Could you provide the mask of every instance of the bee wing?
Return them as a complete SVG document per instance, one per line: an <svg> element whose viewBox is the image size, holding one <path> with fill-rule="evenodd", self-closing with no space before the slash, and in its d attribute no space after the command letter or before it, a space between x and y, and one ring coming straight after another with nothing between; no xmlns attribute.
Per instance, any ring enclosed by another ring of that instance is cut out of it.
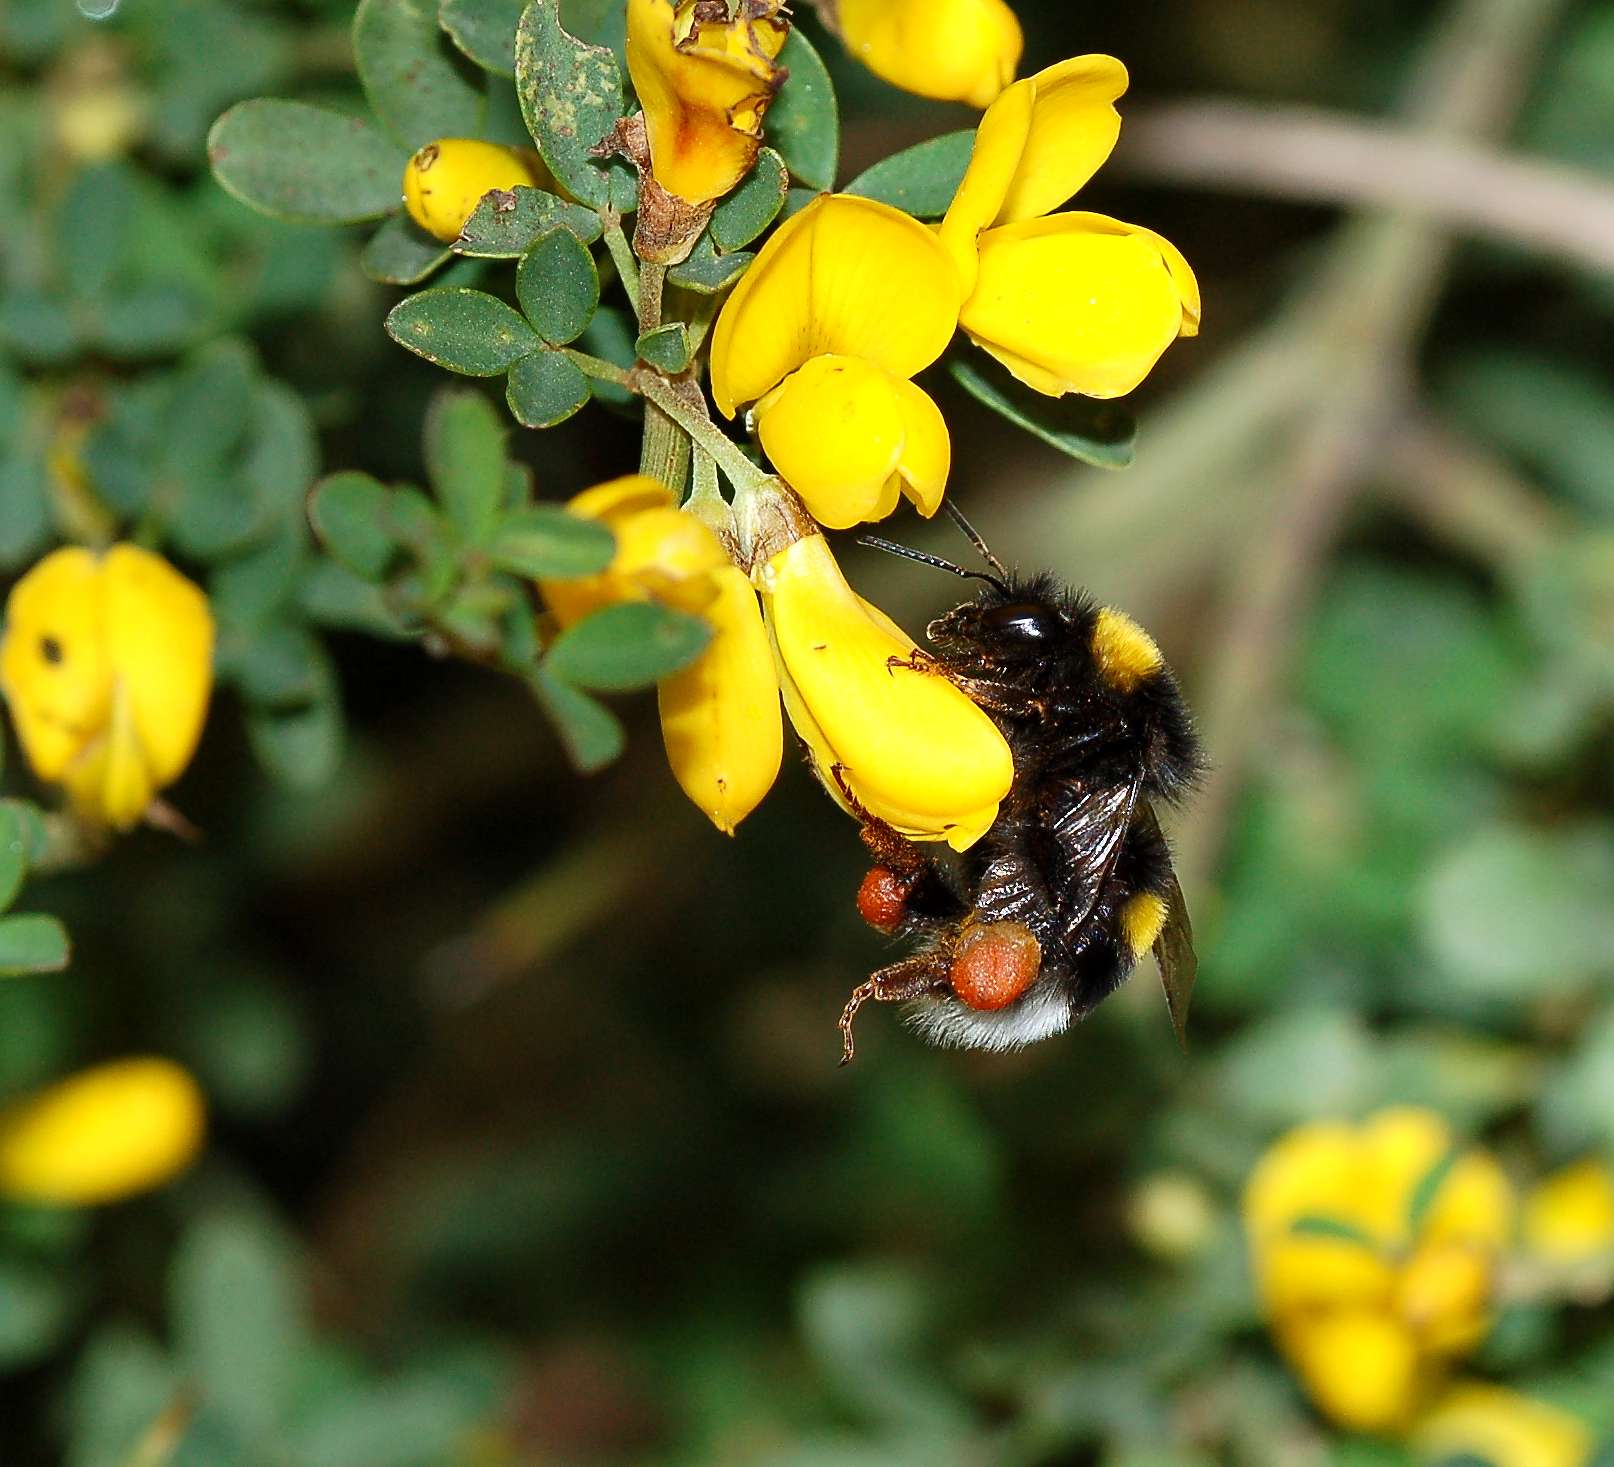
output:
<svg viewBox="0 0 1614 1467"><path fill-rule="evenodd" d="M1159 970L1172 1026L1180 1046L1186 1049L1186 1026L1192 991L1197 974L1197 956L1186 901L1179 881L1174 871L1170 874L1167 892L1168 909L1165 922L1152 948ZM1158 832L1158 822L1152 808L1146 802L1140 812L1139 821L1148 821Z"/></svg>
<svg viewBox="0 0 1614 1467"><path fill-rule="evenodd" d="M1101 786L1079 793L1063 806L1049 828L1058 852L1057 878L1053 886L1058 895L1056 904L1065 933L1074 938L1093 913L1118 857L1138 799L1139 781L1121 785Z"/></svg>

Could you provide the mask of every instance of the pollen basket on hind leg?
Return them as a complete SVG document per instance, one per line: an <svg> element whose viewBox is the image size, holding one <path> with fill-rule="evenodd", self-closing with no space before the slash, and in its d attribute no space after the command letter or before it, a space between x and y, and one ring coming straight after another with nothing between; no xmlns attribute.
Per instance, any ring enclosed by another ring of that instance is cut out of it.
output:
<svg viewBox="0 0 1614 1467"><path fill-rule="evenodd" d="M1092 638L1092 651L1100 674L1109 685L1121 692L1130 692L1144 679L1163 668L1164 660L1157 645L1147 632L1126 614L1105 607L1097 615Z"/></svg>

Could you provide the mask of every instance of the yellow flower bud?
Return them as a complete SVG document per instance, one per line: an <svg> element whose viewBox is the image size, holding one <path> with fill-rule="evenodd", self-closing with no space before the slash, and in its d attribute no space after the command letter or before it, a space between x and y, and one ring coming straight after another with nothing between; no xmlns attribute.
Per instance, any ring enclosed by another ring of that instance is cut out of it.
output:
<svg viewBox="0 0 1614 1467"><path fill-rule="evenodd" d="M984 712L942 674L905 665L917 647L893 622L850 590L821 534L809 534L773 554L755 573L779 667L786 711L807 746L819 778L843 806L842 780L863 808L915 840L945 840L956 850L968 849L989 828L1013 780L1013 762L1006 740Z"/></svg>
<svg viewBox="0 0 1614 1467"><path fill-rule="evenodd" d="M20 1201L57 1205L91 1205L113 1202L162 1185L191 1164L202 1146L205 1112L201 1091L187 1072L163 1058L135 1058L108 1063L81 1072L0 1112L0 1193Z"/></svg>
<svg viewBox="0 0 1614 1467"><path fill-rule="evenodd" d="M782 763L783 733L779 691L772 653L755 592L746 574L731 564L713 571L718 594L702 613L713 628L713 641L695 663L661 682L658 691L663 738L670 767L684 792L725 834L730 834L770 790Z"/></svg>
<svg viewBox="0 0 1614 1467"><path fill-rule="evenodd" d="M1571 1267L1614 1254L1614 1172L1600 1159L1587 1158L1548 1177L1528 1194L1524 1202L1521 1227L1524 1248L1534 1257L1551 1265Z"/></svg>
<svg viewBox="0 0 1614 1467"><path fill-rule="evenodd" d="M608 568L596 575L564 581L543 580L539 584L545 601L561 627L569 626L601 607L623 601L652 601L691 613L701 613L719 592L713 573L732 563L709 526L676 508L676 498L667 487L647 476L630 475L584 490L567 504L572 513L604 523L616 537L616 552Z"/></svg>
<svg viewBox="0 0 1614 1467"><path fill-rule="evenodd" d="M157 790L177 780L191 758L203 726L212 683L213 620L204 594L159 556L133 545L119 544L100 556L82 548L66 548L49 554L14 586L7 604L5 632L0 645L0 683L27 759L38 777L64 785L76 810L86 819L124 830L138 822Z"/></svg>
<svg viewBox="0 0 1614 1467"><path fill-rule="evenodd" d="M785 75L776 62L790 29L780 0L741 0L734 17L702 0L628 0L626 53L629 71L643 112L653 176L663 189L692 205L706 204L728 193L753 166L761 145L763 117Z"/></svg>
<svg viewBox="0 0 1614 1467"><path fill-rule="evenodd" d="M1595 1440L1582 1421L1561 1410L1499 1386L1467 1382L1451 1388L1415 1425L1410 1440L1421 1461L1440 1462L1475 1461L1495 1467L1585 1467L1592 1455Z"/></svg>
<svg viewBox="0 0 1614 1467"><path fill-rule="evenodd" d="M1001 0L823 0L819 10L827 25L839 35L849 53L882 79L920 96L987 107L1012 79L1023 49L1023 34L1013 11Z"/></svg>
<svg viewBox="0 0 1614 1467"><path fill-rule="evenodd" d="M542 187L551 182L536 152L478 140L449 138L427 143L411 156L403 175L403 201L411 219L425 231L446 244L456 239L483 197L491 190L508 190L518 186Z"/></svg>
<svg viewBox="0 0 1614 1467"><path fill-rule="evenodd" d="M1410 1333L1390 1319L1372 1310L1353 1309L1299 1320L1285 1334L1285 1347L1309 1395L1324 1415L1350 1430L1376 1433L1396 1431L1406 1424L1424 1389L1419 1353Z"/></svg>

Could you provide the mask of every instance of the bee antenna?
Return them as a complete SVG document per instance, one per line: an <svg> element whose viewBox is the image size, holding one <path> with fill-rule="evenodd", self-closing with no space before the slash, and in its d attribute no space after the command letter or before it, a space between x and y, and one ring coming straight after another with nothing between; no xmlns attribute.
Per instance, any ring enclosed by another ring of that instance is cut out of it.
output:
<svg viewBox="0 0 1614 1467"><path fill-rule="evenodd" d="M972 572L944 558L874 536L861 536L856 540L858 544L947 571L961 578L983 580L1001 592L1007 593L1003 583L993 576L982 572Z"/></svg>
<svg viewBox="0 0 1614 1467"><path fill-rule="evenodd" d="M986 563L995 571L1000 578L1007 578L1008 573L1007 569L991 550L981 535L950 499L943 501L943 507L955 524L967 538Z"/></svg>

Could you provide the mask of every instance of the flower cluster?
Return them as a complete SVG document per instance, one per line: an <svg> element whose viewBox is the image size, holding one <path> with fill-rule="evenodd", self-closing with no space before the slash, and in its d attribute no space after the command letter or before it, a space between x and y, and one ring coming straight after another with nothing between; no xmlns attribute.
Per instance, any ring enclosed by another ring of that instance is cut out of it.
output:
<svg viewBox="0 0 1614 1467"><path fill-rule="evenodd" d="M1381 1111L1358 1125L1328 1120L1301 1126L1279 1139L1263 1157L1246 1184L1243 1209L1257 1291L1276 1341L1319 1411L1351 1430L1400 1436L1441 1462L1463 1456L1524 1467L1580 1467L1590 1453L1590 1435L1575 1418L1501 1388L1452 1380L1455 1368L1484 1341L1505 1294L1529 1288L1537 1298L1600 1268L1605 1298L1614 1250L1614 1172L1601 1162L1583 1161L1545 1180L1520 1200L1492 1155L1457 1141L1442 1117L1426 1109L1401 1107Z"/></svg>

